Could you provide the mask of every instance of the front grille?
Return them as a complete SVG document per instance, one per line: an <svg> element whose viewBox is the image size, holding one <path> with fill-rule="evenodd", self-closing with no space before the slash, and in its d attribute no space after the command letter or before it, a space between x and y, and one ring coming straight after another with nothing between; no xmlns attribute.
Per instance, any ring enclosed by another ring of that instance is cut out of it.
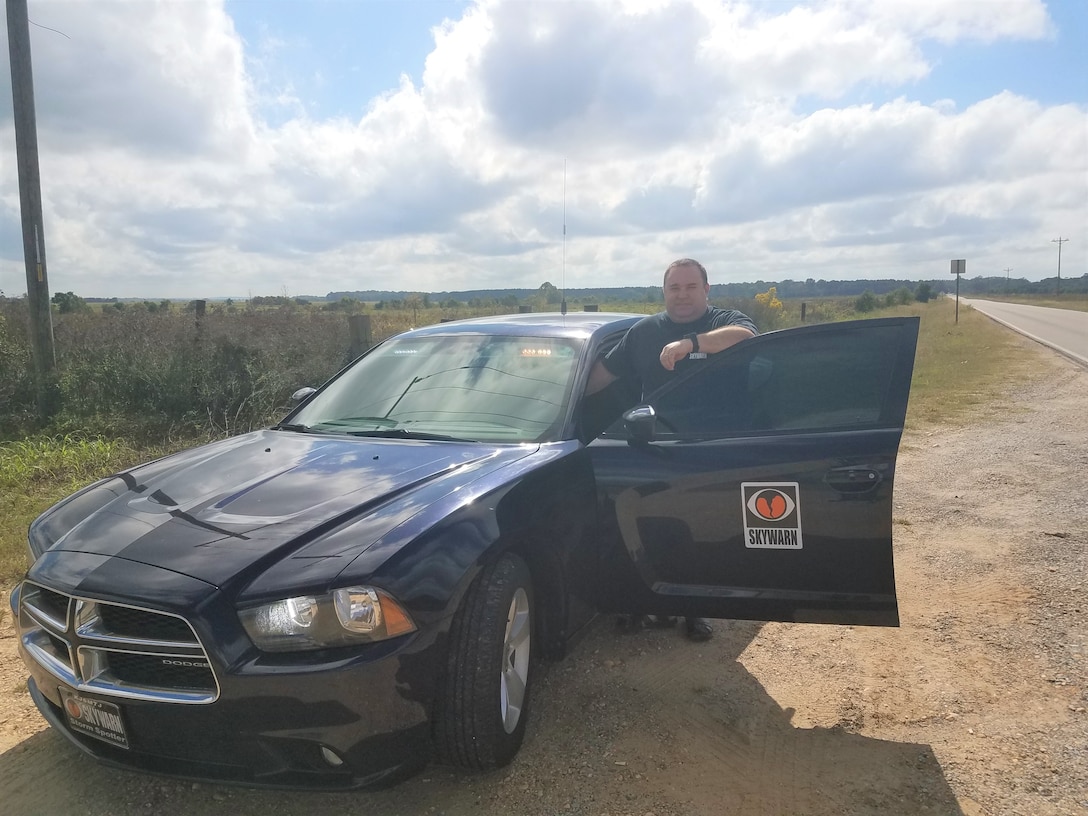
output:
<svg viewBox="0 0 1088 816"><path fill-rule="evenodd" d="M186 660L168 656L113 652L109 657L111 673L124 683L149 687L195 690L214 692L214 679L206 662L199 660Z"/></svg>
<svg viewBox="0 0 1088 816"><path fill-rule="evenodd" d="M159 641L192 642L194 638L193 633L187 622L183 619L145 610L108 604L98 604L98 610L104 630L116 636Z"/></svg>
<svg viewBox="0 0 1088 816"><path fill-rule="evenodd" d="M178 703L198 704L215 702L219 692L218 682L205 650L190 623L176 614L64 594L28 581L22 585L19 604L19 634L27 653L55 676L74 687L104 695Z"/></svg>

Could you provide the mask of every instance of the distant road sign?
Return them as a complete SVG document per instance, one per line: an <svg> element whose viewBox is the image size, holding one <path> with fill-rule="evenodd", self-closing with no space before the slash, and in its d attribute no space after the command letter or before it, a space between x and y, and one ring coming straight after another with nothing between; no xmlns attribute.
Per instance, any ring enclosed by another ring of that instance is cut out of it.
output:
<svg viewBox="0 0 1088 816"><path fill-rule="evenodd" d="M951 274L958 275L965 274L966 268L966 259L951 260Z"/></svg>

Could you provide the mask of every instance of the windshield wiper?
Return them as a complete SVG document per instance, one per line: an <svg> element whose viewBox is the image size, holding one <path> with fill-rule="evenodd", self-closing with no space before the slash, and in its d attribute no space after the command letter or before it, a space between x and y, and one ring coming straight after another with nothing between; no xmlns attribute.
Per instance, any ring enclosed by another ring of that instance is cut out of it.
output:
<svg viewBox="0 0 1088 816"><path fill-rule="evenodd" d="M319 431L310 426L301 424L281 423L271 427L271 430L288 431L302 433L319 433Z"/></svg>
<svg viewBox="0 0 1088 816"><path fill-rule="evenodd" d="M398 429L388 429L357 431L341 431L345 434L358 437L415 439L419 440L442 441L473 442L478 441L459 437L409 430L400 428Z"/></svg>
<svg viewBox="0 0 1088 816"><path fill-rule="evenodd" d="M372 424L384 427L393 427L400 421L386 417L368 416L351 416L321 421L316 425L337 427L338 433L340 426L358 424Z"/></svg>

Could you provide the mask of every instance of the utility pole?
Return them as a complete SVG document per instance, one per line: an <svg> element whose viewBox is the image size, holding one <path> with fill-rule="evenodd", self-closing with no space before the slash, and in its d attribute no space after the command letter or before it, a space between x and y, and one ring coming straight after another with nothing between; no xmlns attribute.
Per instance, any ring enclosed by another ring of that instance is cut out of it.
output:
<svg viewBox="0 0 1088 816"><path fill-rule="evenodd" d="M1061 248L1062 244L1070 239L1060 237L1057 239L1053 239L1050 241L1058 244L1057 280L1056 283L1056 295L1060 298L1060 268Z"/></svg>
<svg viewBox="0 0 1088 816"><path fill-rule="evenodd" d="M39 413L43 417L49 413L49 395L55 379L56 362L46 266L41 194L31 60L27 0L6 0L7 24L12 90L24 257L26 273L32 355L35 366Z"/></svg>
<svg viewBox="0 0 1088 816"><path fill-rule="evenodd" d="M1010 294L1009 293L1009 274L1012 270L1012 268L1006 268L1002 271L1006 271L1006 295Z"/></svg>

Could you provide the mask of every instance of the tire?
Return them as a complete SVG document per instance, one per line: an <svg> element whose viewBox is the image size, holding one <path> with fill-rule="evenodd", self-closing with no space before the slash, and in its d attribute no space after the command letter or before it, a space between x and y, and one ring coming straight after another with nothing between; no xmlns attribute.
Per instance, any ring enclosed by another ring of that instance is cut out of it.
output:
<svg viewBox="0 0 1088 816"><path fill-rule="evenodd" d="M508 553L483 571L470 588L452 623L446 677L439 695L436 723L437 749L442 762L469 769L490 770L508 764L518 751L523 739L528 716L533 664L531 651L535 611L531 575L525 562L518 556Z"/></svg>

